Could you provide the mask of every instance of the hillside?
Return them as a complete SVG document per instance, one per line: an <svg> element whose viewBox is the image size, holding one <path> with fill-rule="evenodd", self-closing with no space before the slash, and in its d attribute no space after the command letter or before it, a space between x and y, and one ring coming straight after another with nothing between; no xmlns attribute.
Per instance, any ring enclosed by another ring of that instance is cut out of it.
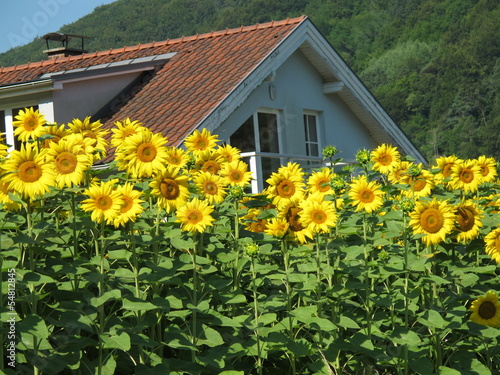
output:
<svg viewBox="0 0 500 375"><path fill-rule="evenodd" d="M315 24L363 81L392 117L430 160L441 154L454 154L463 158L472 158L483 154L500 159L500 65L500 3L496 0L416 0L412 1L370 0L285 0L270 2L266 0L119 0L113 3L99 7L92 13L69 25L55 31L85 35L92 38L85 44L89 51L103 50L141 43L280 19L307 14ZM0 66L8 66L43 59L44 42L36 39L31 43L0 55Z"/></svg>

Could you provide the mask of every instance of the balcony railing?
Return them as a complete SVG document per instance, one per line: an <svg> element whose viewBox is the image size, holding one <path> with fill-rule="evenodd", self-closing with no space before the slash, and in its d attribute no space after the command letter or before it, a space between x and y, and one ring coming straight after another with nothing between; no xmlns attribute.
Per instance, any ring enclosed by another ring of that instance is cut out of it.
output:
<svg viewBox="0 0 500 375"><path fill-rule="evenodd" d="M285 165L289 162L298 162L307 173L314 169L323 167L324 166L329 166L329 162L325 160L321 157L302 155L291 154L273 153L250 151L252 152L245 152L241 153L242 158L248 162L250 170L253 174L254 179L251 182L252 193L260 193L264 188L264 183L271 173L277 171L277 169L264 171L261 163L263 159L279 160L279 165ZM346 161L336 164L338 165L343 165L352 164L352 161Z"/></svg>

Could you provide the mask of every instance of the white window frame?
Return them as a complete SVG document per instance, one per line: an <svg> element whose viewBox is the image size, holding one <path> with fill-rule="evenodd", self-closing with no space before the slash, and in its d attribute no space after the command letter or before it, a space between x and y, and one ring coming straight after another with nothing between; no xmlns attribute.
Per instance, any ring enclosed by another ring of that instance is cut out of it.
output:
<svg viewBox="0 0 500 375"><path fill-rule="evenodd" d="M24 102L9 104L8 107L1 107L0 105L0 110L4 111L5 127L5 133L4 135L6 144L10 145L8 151L9 153L13 150L15 146L13 120L14 122L13 109L18 108L28 108L32 107L37 106L40 113L44 115L47 123L54 123L54 113L52 100L48 102Z"/></svg>
<svg viewBox="0 0 500 375"><path fill-rule="evenodd" d="M321 117L320 112L311 110L304 110L303 114L304 136L305 134L304 142L307 156L321 156L322 146L321 139L322 139L320 131L321 129L320 125ZM308 119L306 122L307 116L313 116L315 119L317 141L308 140L309 136L309 126L311 126ZM316 145L318 150L318 155L311 155L309 146L313 144Z"/></svg>

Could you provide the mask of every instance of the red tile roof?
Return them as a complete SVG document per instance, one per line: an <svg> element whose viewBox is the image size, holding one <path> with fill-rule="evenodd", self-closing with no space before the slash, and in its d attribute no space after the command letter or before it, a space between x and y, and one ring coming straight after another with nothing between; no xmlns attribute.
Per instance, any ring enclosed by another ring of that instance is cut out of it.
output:
<svg viewBox="0 0 500 375"><path fill-rule="evenodd" d="M148 81L112 115L106 121L106 125L111 126L114 122L128 117L141 122L155 132L160 131L169 138L169 145L178 145L271 51L303 21L305 17L297 18L214 32L193 36L114 49L75 56L59 58L10 67L0 68L0 87L38 80L43 74L74 69L147 56L176 52L174 56Z"/></svg>

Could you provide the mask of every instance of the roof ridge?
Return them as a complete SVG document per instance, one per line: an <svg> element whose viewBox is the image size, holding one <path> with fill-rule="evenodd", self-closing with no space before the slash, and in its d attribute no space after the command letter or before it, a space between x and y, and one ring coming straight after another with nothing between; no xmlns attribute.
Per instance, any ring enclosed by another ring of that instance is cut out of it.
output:
<svg viewBox="0 0 500 375"><path fill-rule="evenodd" d="M74 56L60 57L45 60L7 67L0 67L0 73L4 73L19 70L32 68L36 66L42 66L54 64L61 62L90 58L106 55L111 55L119 53L169 45L210 38L215 37L252 31L300 23L308 17L302 14L302 16L278 21L273 20L269 22L234 28L217 31L213 31L201 34L197 34L193 36L184 36L172 39L167 39L163 41L157 41L149 43L142 43L132 46L125 46L102 51L97 51Z"/></svg>

